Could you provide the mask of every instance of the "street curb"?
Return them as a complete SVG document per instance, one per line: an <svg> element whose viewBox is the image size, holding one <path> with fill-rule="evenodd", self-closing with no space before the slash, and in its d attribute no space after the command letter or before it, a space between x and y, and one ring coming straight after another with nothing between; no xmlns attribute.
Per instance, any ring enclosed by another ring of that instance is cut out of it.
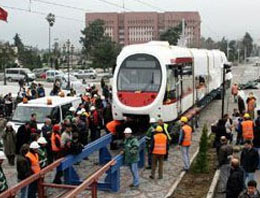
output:
<svg viewBox="0 0 260 198"><path fill-rule="evenodd" d="M181 173L173 184L172 186L165 197L163 198L169 198L173 193L177 187L178 185L179 184L186 173L187 172L183 171ZM192 164L192 163L196 157L199 151L199 147L194 154L191 159L190 164Z"/></svg>
<svg viewBox="0 0 260 198"><path fill-rule="evenodd" d="M220 170L219 169L216 171L211 184L208 192L206 198L213 198L214 194L215 194L216 186L217 186L220 174Z"/></svg>

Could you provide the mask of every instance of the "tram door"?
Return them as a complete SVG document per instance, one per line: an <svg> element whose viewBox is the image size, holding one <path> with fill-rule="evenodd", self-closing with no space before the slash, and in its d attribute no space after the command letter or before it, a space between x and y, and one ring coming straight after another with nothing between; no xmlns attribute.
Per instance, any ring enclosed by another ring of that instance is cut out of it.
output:
<svg viewBox="0 0 260 198"><path fill-rule="evenodd" d="M178 116L180 116L182 113L182 96L181 98L182 93L182 89L181 74L181 67L177 66L179 67L175 67L174 70L175 79L176 87L176 94L177 104L176 104Z"/></svg>

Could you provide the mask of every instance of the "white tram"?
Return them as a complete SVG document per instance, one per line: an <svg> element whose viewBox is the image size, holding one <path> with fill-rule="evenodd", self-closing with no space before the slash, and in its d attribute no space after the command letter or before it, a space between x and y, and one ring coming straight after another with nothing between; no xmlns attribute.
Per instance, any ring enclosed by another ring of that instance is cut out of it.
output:
<svg viewBox="0 0 260 198"><path fill-rule="evenodd" d="M117 59L117 65L115 69L113 81L113 102L112 106L113 112L113 116L115 120L123 120L124 116L145 116L150 118L161 119L165 122L175 120L186 111L193 106L207 94L212 91L220 87L222 83L223 65L227 60L225 54L218 50L191 49L174 46L170 46L168 42L152 41L148 43L132 45L124 47Z"/></svg>

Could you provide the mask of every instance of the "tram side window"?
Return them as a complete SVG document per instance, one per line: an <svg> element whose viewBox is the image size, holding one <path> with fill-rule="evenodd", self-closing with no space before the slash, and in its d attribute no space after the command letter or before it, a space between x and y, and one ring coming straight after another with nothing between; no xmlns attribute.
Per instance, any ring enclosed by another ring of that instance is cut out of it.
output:
<svg viewBox="0 0 260 198"><path fill-rule="evenodd" d="M184 66L183 64L182 71L182 95L185 95L190 93L193 89L193 82L192 69L192 65L190 64L185 64Z"/></svg>
<svg viewBox="0 0 260 198"><path fill-rule="evenodd" d="M170 103L174 102L177 98L176 83L175 69L178 69L176 68L171 68L173 67L168 65L167 68L167 81L166 90L164 98L164 102L166 103Z"/></svg>

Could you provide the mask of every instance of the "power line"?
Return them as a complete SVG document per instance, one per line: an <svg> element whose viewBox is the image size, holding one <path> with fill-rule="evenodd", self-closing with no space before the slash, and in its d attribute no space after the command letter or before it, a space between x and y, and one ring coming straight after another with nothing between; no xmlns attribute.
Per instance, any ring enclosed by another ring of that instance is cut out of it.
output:
<svg viewBox="0 0 260 198"><path fill-rule="evenodd" d="M165 10L156 6L153 5L149 3L138 0L133 0L141 4L145 5L149 7L157 10L162 11L164 12Z"/></svg>
<svg viewBox="0 0 260 198"><path fill-rule="evenodd" d="M134 10L129 9L124 6L119 5L115 3L110 2L106 0L97 0L107 4L114 6L114 7L123 8L125 10L132 11Z"/></svg>
<svg viewBox="0 0 260 198"><path fill-rule="evenodd" d="M62 7L63 7L67 8L81 11L86 12L90 11L92 10L86 9L85 9L78 7L68 5L55 3L49 1L39 0L32 0L32 1L41 3L51 5Z"/></svg>
<svg viewBox="0 0 260 198"><path fill-rule="evenodd" d="M15 10L26 12L40 15L47 16L48 13L36 11L31 10L31 11L27 9L22 8L14 7L9 6L1 5L2 7L10 9ZM84 22L83 20L79 20L74 18L67 17L56 15L55 16L56 18L60 18L62 19L74 21L81 22L85 23Z"/></svg>

